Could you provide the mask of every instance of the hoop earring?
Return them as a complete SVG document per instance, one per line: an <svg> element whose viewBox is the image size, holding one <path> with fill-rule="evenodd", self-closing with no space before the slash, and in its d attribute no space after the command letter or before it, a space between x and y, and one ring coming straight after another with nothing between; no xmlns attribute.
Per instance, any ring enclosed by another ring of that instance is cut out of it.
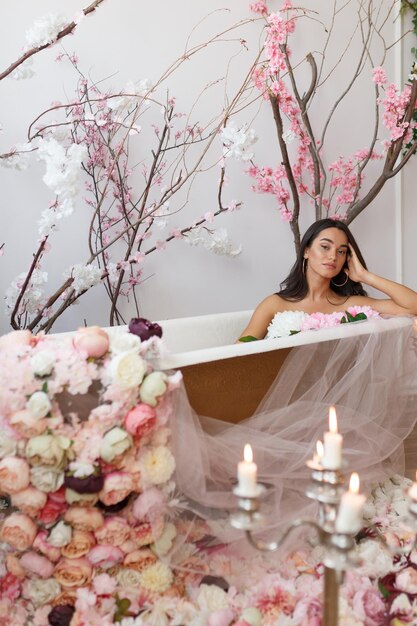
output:
<svg viewBox="0 0 417 626"><path fill-rule="evenodd" d="M335 283L333 280L330 281L332 285L337 286L335 287L340 287L345 286L349 279L349 277L345 272L346 278L344 282L340 284Z"/></svg>
<svg viewBox="0 0 417 626"><path fill-rule="evenodd" d="M302 270L304 275L306 274L307 260L307 258L305 258L303 259L303 263Z"/></svg>

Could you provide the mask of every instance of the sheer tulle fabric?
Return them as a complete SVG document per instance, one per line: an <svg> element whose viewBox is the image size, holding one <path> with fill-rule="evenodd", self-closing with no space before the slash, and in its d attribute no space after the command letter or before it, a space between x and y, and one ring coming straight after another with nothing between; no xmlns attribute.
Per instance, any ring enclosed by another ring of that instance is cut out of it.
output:
<svg viewBox="0 0 417 626"><path fill-rule="evenodd" d="M236 475L236 466L246 442L251 443L258 468L259 480L274 484L274 525L282 525L298 516L312 513L311 506L303 493L310 476L305 464L313 455L316 442L328 428L328 409L331 404L336 406L340 430L344 439L343 448L349 471L359 472L364 490L372 483L394 473L404 473L403 441L413 429L417 416L415 400L417 392L417 359L413 337L412 319L405 327L370 334L295 347L291 352L266 396L253 416L236 426L205 416L196 417L189 404L184 389L179 392L175 425L173 429L178 488L190 499L190 508L203 515L214 518L233 504L231 488Z"/></svg>

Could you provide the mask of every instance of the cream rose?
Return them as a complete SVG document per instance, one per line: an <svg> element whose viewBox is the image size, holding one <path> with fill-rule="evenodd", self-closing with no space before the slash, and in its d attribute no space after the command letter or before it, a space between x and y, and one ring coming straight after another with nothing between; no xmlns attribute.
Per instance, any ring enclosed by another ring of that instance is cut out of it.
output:
<svg viewBox="0 0 417 626"><path fill-rule="evenodd" d="M116 331L111 335L110 340L110 350L114 356L126 352L138 352L140 347L141 341L140 337L131 333L127 332L123 331Z"/></svg>
<svg viewBox="0 0 417 626"><path fill-rule="evenodd" d="M123 589L131 589L137 592L137 590L140 585L140 581L141 577L140 573L133 569L127 568L121 568L118 572L116 576L119 586Z"/></svg>
<svg viewBox="0 0 417 626"><path fill-rule="evenodd" d="M44 391L38 391L33 393L27 402L26 407L32 414L35 417L39 419L46 417L49 413L51 409L51 403L48 396Z"/></svg>
<svg viewBox="0 0 417 626"><path fill-rule="evenodd" d="M114 427L104 435L100 450L100 455L103 460L109 463L111 463L114 459L122 454L132 446L132 438L125 430L119 427Z"/></svg>
<svg viewBox="0 0 417 626"><path fill-rule="evenodd" d="M71 541L72 533L72 529L70 525L61 520L52 528L47 539L48 543L55 547L62 547L66 545Z"/></svg>
<svg viewBox="0 0 417 626"><path fill-rule="evenodd" d="M30 481L29 470L29 466L25 460L17 457L6 457L0 461L0 491L10 494L16 493L28 487Z"/></svg>
<svg viewBox="0 0 417 626"><path fill-rule="evenodd" d="M39 466L33 467L30 472L30 476L32 485L41 491L47 493L51 493L56 491L64 484L64 473L56 469L40 465Z"/></svg>
<svg viewBox="0 0 417 626"><path fill-rule="evenodd" d="M87 558L83 557L82 558L66 559L68 558L61 559L57 565L54 572L54 577L60 585L66 588L74 588L83 587L89 585L92 579L93 569Z"/></svg>
<svg viewBox="0 0 417 626"><path fill-rule="evenodd" d="M96 542L93 533L85 531L79 530L73 530L71 540L67 545L62 548L62 556L69 558L78 558L84 556L95 546Z"/></svg>
<svg viewBox="0 0 417 626"><path fill-rule="evenodd" d="M141 572L157 562L157 558L151 550L147 548L142 548L134 550L125 556L123 566L127 568L132 569L138 572Z"/></svg>
<svg viewBox="0 0 417 626"><path fill-rule="evenodd" d="M167 387L167 376L163 372L155 371L146 376L140 387L140 391L139 392L141 401L153 407L157 405L159 397L165 394Z"/></svg>
<svg viewBox="0 0 417 626"><path fill-rule="evenodd" d="M158 447L148 450L140 459L140 464L143 478L145 482L157 485L167 482L171 477L175 468L175 460L170 450L165 446L156 446Z"/></svg>
<svg viewBox="0 0 417 626"><path fill-rule="evenodd" d="M31 364L32 372L36 375L41 377L50 375L52 371L54 366L55 358L53 353L47 350L41 350L32 356L31 360Z"/></svg>
<svg viewBox="0 0 417 626"><path fill-rule="evenodd" d="M50 434L45 434L32 438L28 443L26 449L26 455L29 462L32 466L42 465L57 469L62 467L65 461L67 452L71 446L71 442L69 438L62 436L57 436Z"/></svg>
<svg viewBox="0 0 417 626"><path fill-rule="evenodd" d="M61 592L61 588L58 582L53 578L49 578L44 580L36 578L25 580L23 586L23 596L32 602L37 607L42 606L49 603Z"/></svg>
<svg viewBox="0 0 417 626"><path fill-rule="evenodd" d="M26 515L17 513L14 513L6 518L0 531L0 539L20 551L26 550L32 545L37 533L37 527L31 518Z"/></svg>
<svg viewBox="0 0 417 626"><path fill-rule="evenodd" d="M113 382L122 387L127 388L138 387L141 383L147 371L147 364L135 351L121 353L113 357L109 365L109 372Z"/></svg>

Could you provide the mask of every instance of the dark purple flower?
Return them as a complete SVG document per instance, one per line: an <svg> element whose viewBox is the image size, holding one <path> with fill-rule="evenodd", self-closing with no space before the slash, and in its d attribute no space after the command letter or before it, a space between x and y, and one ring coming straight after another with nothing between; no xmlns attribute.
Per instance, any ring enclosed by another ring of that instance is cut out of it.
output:
<svg viewBox="0 0 417 626"><path fill-rule="evenodd" d="M48 621L51 626L69 626L72 618L75 611L74 607L70 605L61 605L53 608L48 615Z"/></svg>
<svg viewBox="0 0 417 626"><path fill-rule="evenodd" d="M93 474L84 478L79 478L66 474L64 481L64 486L77 492L81 494L92 494L100 492L103 487L104 483L104 478L100 473L99 475Z"/></svg>
<svg viewBox="0 0 417 626"><path fill-rule="evenodd" d="M132 318L129 323L129 332L138 336L143 341L147 340L153 336L162 337L162 329L157 323L153 323L148 320L144 318Z"/></svg>
<svg viewBox="0 0 417 626"><path fill-rule="evenodd" d="M201 578L200 584L213 585L218 587L227 592L229 588L229 584L223 577L210 575L206 575Z"/></svg>

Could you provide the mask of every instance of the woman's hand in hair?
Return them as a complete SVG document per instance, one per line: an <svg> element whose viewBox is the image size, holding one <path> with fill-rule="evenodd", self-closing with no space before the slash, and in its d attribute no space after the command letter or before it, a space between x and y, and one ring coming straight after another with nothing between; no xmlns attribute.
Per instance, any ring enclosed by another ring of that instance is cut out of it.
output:
<svg viewBox="0 0 417 626"><path fill-rule="evenodd" d="M349 247L348 258L347 257L348 266L348 270L347 272L350 279L355 282L366 282L365 277L366 279L367 270L363 266L358 257L353 247L348 243Z"/></svg>

